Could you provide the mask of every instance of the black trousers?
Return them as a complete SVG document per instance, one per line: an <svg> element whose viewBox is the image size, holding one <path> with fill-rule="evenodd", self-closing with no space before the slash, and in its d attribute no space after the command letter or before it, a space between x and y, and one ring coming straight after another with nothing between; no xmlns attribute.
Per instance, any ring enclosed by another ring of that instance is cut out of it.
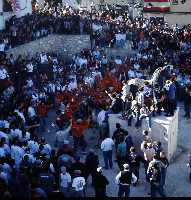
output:
<svg viewBox="0 0 191 200"><path fill-rule="evenodd" d="M106 197L106 188L105 187L103 188L95 188L95 197Z"/></svg>
<svg viewBox="0 0 191 200"><path fill-rule="evenodd" d="M130 168L132 169L131 170L133 174L137 177L137 182L139 179L139 167L137 165L136 167L134 166Z"/></svg>
<svg viewBox="0 0 191 200"><path fill-rule="evenodd" d="M173 115L174 115L174 112L176 108L176 101L171 99L169 99L168 103L167 112L168 114Z"/></svg>
<svg viewBox="0 0 191 200"><path fill-rule="evenodd" d="M125 164L126 160L126 158L124 157L117 157L117 162L120 170L123 170L123 164Z"/></svg>

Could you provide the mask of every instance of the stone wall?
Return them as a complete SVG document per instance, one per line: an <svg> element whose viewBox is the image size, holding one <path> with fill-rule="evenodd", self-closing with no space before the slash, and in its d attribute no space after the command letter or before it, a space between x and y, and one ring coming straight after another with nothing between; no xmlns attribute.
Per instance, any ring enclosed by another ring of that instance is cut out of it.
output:
<svg viewBox="0 0 191 200"><path fill-rule="evenodd" d="M79 53L82 49L86 48L90 48L90 39L89 35L50 35L46 37L20 46L11 49L7 51L8 55L12 53L15 57L19 55L19 54L23 55L27 55L29 54L32 56L36 54L38 52L46 52L50 53L54 52L60 55L64 56L68 55L70 56L74 54L75 53Z"/></svg>

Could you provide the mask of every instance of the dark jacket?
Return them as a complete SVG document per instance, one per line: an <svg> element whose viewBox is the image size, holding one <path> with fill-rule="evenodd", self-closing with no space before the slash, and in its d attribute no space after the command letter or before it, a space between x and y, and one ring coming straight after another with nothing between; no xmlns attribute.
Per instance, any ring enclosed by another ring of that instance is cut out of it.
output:
<svg viewBox="0 0 191 200"><path fill-rule="evenodd" d="M142 160L141 156L136 153L130 153L128 157L128 162L130 166L131 169L134 168L140 167L140 163Z"/></svg>
<svg viewBox="0 0 191 200"><path fill-rule="evenodd" d="M121 176L119 180L120 182L120 184L125 185L127 184L130 185L132 180L132 172L130 171L121 171Z"/></svg>
<svg viewBox="0 0 191 200"><path fill-rule="evenodd" d="M86 175L85 174L86 167L84 163L78 162L76 162L72 164L71 169L72 176L74 177L74 171L76 170L80 170L82 172L82 176Z"/></svg>
<svg viewBox="0 0 191 200"><path fill-rule="evenodd" d="M85 162L86 168L90 170L90 171L95 170L96 170L99 164L99 160L97 155L93 153L91 153L87 155Z"/></svg>
<svg viewBox="0 0 191 200"><path fill-rule="evenodd" d="M94 188L105 188L109 183L108 179L102 174L98 172L95 174L95 176L93 180L93 184Z"/></svg>
<svg viewBox="0 0 191 200"><path fill-rule="evenodd" d="M122 128L117 128L114 132L112 138L114 141L115 139L115 144L119 144L120 142L120 138L121 136L125 136L125 132L126 133L128 132Z"/></svg>

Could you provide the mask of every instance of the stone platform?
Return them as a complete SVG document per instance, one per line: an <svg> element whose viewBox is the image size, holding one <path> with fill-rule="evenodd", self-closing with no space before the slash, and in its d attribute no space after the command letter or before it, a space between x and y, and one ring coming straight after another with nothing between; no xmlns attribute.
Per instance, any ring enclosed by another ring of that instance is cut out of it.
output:
<svg viewBox="0 0 191 200"><path fill-rule="evenodd" d="M178 117L179 109L177 109L173 117L160 116L154 117L152 118L152 122L151 131L149 131L149 133L151 137L154 141L161 141L163 148L167 155L169 160L172 161L177 150L177 146L178 128ZM140 150L140 145L143 139L142 131L145 130L149 130L147 119L143 120L142 127L138 129L135 128L134 123L134 121L131 127L128 126L127 120L124 120L121 116L121 114L110 114L109 116L109 120L110 136L112 136L115 129L116 123L120 123L122 127L122 128L126 129L133 138L136 148Z"/></svg>

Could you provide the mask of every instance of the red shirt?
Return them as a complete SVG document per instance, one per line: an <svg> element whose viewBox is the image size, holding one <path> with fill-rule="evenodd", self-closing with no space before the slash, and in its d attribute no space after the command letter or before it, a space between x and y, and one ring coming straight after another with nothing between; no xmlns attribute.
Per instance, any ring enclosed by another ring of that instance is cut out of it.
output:
<svg viewBox="0 0 191 200"><path fill-rule="evenodd" d="M76 137L81 137L83 133L84 130L89 127L89 122L85 121L80 123L77 123L75 120L74 122L73 120L72 125L71 131L72 129L72 135Z"/></svg>

